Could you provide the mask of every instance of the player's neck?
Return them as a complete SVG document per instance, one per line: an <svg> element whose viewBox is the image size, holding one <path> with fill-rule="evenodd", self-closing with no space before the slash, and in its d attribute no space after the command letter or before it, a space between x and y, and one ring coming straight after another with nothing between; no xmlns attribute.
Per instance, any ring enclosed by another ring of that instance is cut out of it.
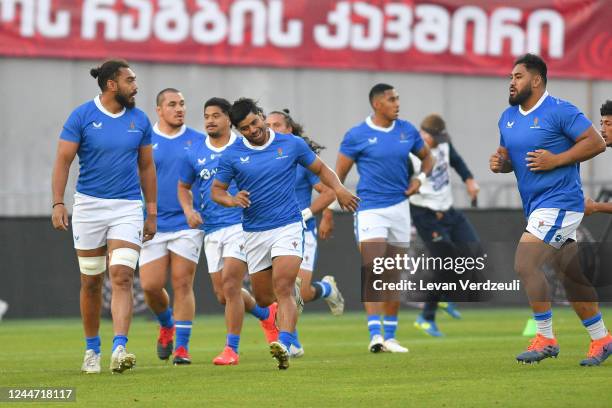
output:
<svg viewBox="0 0 612 408"><path fill-rule="evenodd" d="M209 137L210 144L214 147L217 148L221 148L226 146L229 142L231 135L231 131L229 131L224 135L222 135L218 137L212 138L214 137Z"/></svg>
<svg viewBox="0 0 612 408"><path fill-rule="evenodd" d="M394 120L390 120L380 115L375 112L374 115L372 115L371 119L373 123L377 126L384 128L388 128L393 124Z"/></svg>
<svg viewBox="0 0 612 408"><path fill-rule="evenodd" d="M103 107L110 113L115 114L122 112L124 108L115 98L113 94L107 92L103 92L100 96L100 102Z"/></svg>
<svg viewBox="0 0 612 408"><path fill-rule="evenodd" d="M159 121L158 123L158 127L159 131L166 135L171 136L173 136L180 132L182 125L178 126L174 126L164 121Z"/></svg>
<svg viewBox="0 0 612 408"><path fill-rule="evenodd" d="M545 89L536 89L528 99L527 101L520 105L522 110L526 112L531 110L537 103L539 101L546 91Z"/></svg>

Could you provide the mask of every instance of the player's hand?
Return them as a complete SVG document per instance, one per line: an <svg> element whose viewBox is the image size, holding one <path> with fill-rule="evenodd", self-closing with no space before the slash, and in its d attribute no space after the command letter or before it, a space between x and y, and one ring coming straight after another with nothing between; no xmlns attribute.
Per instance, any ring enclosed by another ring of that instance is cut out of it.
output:
<svg viewBox="0 0 612 408"><path fill-rule="evenodd" d="M480 190L480 188L478 184L473 178L470 178L465 181L467 192L471 199L471 201L477 200L478 194Z"/></svg>
<svg viewBox="0 0 612 408"><path fill-rule="evenodd" d="M250 194L248 191L242 190L232 197L233 206L236 207L247 208L250 206L251 202L249 198Z"/></svg>
<svg viewBox="0 0 612 408"><path fill-rule="evenodd" d="M68 214L64 204L59 204L52 208L52 223L53 227L57 230L62 230L67 231L69 224Z"/></svg>
<svg viewBox="0 0 612 408"><path fill-rule="evenodd" d="M528 153L526 159L527 163L527 167L532 171L546 171L551 170L558 167L557 155L554 154L547 150L539 149Z"/></svg>
<svg viewBox="0 0 612 408"><path fill-rule="evenodd" d="M594 200L590 198L586 197L585 200L584 204L585 208L584 211L584 215L587 216L591 215L596 212L595 205L596 204Z"/></svg>
<svg viewBox="0 0 612 408"><path fill-rule="evenodd" d="M199 212L192 209L189 213L186 214L186 219L188 224L190 228L197 229L203 222L202 218Z"/></svg>
<svg viewBox="0 0 612 408"><path fill-rule="evenodd" d="M147 217L144 222L143 233L143 243L148 241L152 239L155 235L157 230L157 217L158 216L149 214Z"/></svg>
<svg viewBox="0 0 612 408"><path fill-rule="evenodd" d="M410 196L418 192L421 186L421 181L417 178L416 177L411 179L408 189L403 193L407 196Z"/></svg>
<svg viewBox="0 0 612 408"><path fill-rule="evenodd" d="M359 204L360 198L355 195L343 186L342 186L335 191L338 202L343 210L351 212L355 212L357 209Z"/></svg>
<svg viewBox="0 0 612 408"><path fill-rule="evenodd" d="M333 215L331 210L324 210L318 230L318 234L320 239L325 240L329 239L333 232L334 228L334 224Z"/></svg>
<svg viewBox="0 0 612 408"><path fill-rule="evenodd" d="M490 170L495 173L501 173L504 167L504 165L508 160L508 153L506 148L499 146L497 150L490 158L489 162L490 166Z"/></svg>

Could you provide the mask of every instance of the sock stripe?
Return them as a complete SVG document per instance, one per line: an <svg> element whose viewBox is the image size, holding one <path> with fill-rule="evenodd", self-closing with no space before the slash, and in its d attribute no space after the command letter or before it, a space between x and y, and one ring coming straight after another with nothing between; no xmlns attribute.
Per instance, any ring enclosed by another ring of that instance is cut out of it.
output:
<svg viewBox="0 0 612 408"><path fill-rule="evenodd" d="M582 322L585 327L591 326L601 320L602 320L602 316L601 313L597 313L596 315L588 319L583 320Z"/></svg>
<svg viewBox="0 0 612 408"><path fill-rule="evenodd" d="M391 326L397 326L398 324L398 322L396 321L392 321L384 320L383 323L384 325Z"/></svg>

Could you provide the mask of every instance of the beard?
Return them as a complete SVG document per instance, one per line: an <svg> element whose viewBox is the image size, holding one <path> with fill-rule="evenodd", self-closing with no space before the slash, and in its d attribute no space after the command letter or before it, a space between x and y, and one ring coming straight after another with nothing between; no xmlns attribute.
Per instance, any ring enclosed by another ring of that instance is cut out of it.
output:
<svg viewBox="0 0 612 408"><path fill-rule="evenodd" d="M127 96L121 93L117 93L115 96L115 100L122 106L125 108L130 109L134 108L136 103L135 104L135 99L131 101L130 102L129 96Z"/></svg>
<svg viewBox="0 0 612 408"><path fill-rule="evenodd" d="M528 87L526 87L521 91L516 93L515 97L509 96L509 97L508 101L511 106L515 106L523 103L532 96L532 89Z"/></svg>

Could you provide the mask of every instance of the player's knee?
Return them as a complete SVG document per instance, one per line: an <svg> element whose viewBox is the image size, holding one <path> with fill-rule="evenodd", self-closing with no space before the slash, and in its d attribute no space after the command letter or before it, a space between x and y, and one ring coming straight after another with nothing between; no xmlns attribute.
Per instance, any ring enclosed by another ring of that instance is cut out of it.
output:
<svg viewBox="0 0 612 408"><path fill-rule="evenodd" d="M188 294L193 291L193 277L189 276L182 277L176 278L172 280L172 286L174 293L180 296Z"/></svg>
<svg viewBox="0 0 612 408"><path fill-rule="evenodd" d="M106 268L106 256L86 257L79 256L78 259L80 271L83 274L89 276L93 276L101 274L105 272Z"/></svg>
<svg viewBox="0 0 612 408"><path fill-rule="evenodd" d="M226 304L226 299L222 290L215 290L215 295L219 304L224 305Z"/></svg>
<svg viewBox="0 0 612 408"><path fill-rule="evenodd" d="M139 256L139 251L132 248L116 248L111 252L109 266L118 265L123 265L128 267L134 271L138 262Z"/></svg>
<svg viewBox="0 0 612 408"><path fill-rule="evenodd" d="M277 279L274 283L274 291L277 297L284 297L289 296L293 293L294 289L294 284L291 279Z"/></svg>
<svg viewBox="0 0 612 408"><path fill-rule="evenodd" d="M133 284L133 271L124 269L119 269L111 271L111 281L113 289L123 289L125 290L130 289L131 291Z"/></svg>
<svg viewBox="0 0 612 408"><path fill-rule="evenodd" d="M86 294L91 296L94 295L100 295L102 289L103 283L103 279L98 279L95 277L88 277L81 280L81 288Z"/></svg>
<svg viewBox="0 0 612 408"><path fill-rule="evenodd" d="M235 280L229 279L224 279L223 282L223 292L225 297L230 298L241 296L241 291L242 287L241 282L236 282Z"/></svg>
<svg viewBox="0 0 612 408"><path fill-rule="evenodd" d="M141 276L141 286L143 290L146 294L156 294L162 291L164 287L164 282L158 282L146 279L142 279L142 274Z"/></svg>

